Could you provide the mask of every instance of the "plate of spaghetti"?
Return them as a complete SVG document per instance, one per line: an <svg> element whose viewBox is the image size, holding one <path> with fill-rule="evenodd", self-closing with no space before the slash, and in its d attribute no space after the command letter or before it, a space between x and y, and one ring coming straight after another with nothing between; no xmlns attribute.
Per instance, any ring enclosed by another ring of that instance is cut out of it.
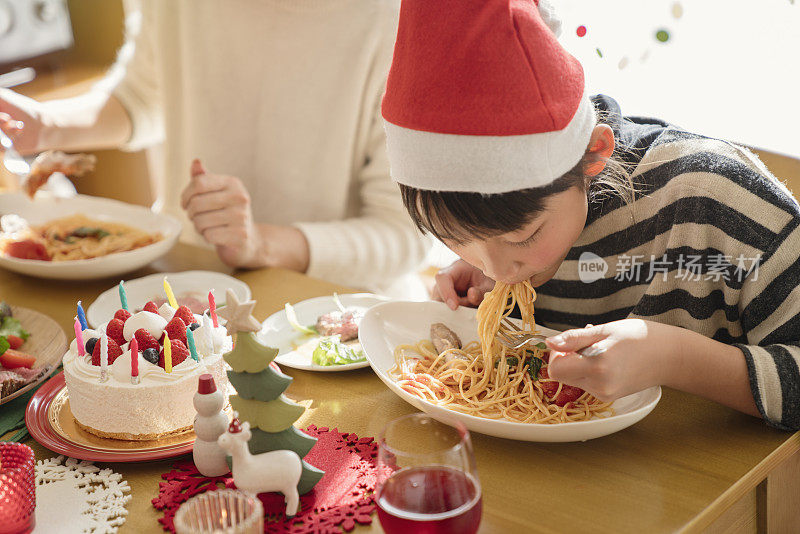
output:
<svg viewBox="0 0 800 534"><path fill-rule="evenodd" d="M549 353L543 344L514 349L503 346L495 337L506 328L500 321L518 307L522 319L512 319L523 331L551 335L558 332L535 324L533 313L534 289L526 282L513 285L497 283L494 290L486 295L478 310L463 307L453 311L441 302L390 302L379 304L368 310L361 323L360 340L368 361L375 372L391 390L415 407L443 421L458 419L472 431L499 437L527 441L550 442L584 441L617 432L639 421L652 411L660 399L662 389L654 387L609 403L603 402L584 391L552 380L547 373Z"/></svg>
<svg viewBox="0 0 800 534"><path fill-rule="evenodd" d="M0 194L0 266L10 270L37 277L59 279L89 279L114 276L140 268L162 256L172 248L180 233L180 222L166 215L157 214L146 208L109 199L79 195L71 198L39 197L34 201L20 193Z"/></svg>

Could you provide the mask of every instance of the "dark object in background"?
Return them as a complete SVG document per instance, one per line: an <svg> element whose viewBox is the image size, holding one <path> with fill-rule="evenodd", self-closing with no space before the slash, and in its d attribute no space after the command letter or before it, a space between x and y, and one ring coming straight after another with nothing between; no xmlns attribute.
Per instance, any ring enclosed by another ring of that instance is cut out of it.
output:
<svg viewBox="0 0 800 534"><path fill-rule="evenodd" d="M61 52L73 46L73 33L66 0L0 0L0 86L10 86L29 81L31 68L56 63Z"/></svg>

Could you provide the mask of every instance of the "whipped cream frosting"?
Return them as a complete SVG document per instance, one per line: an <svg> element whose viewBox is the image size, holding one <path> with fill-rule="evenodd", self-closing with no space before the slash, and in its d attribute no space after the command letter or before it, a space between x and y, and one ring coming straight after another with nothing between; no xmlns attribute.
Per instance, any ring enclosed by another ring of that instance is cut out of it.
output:
<svg viewBox="0 0 800 534"><path fill-rule="evenodd" d="M138 329L143 328L152 334L155 339L160 339L164 328L167 324L168 320L157 314L146 311L141 311L134 314L126 320L123 330L123 334L126 341L130 341Z"/></svg>

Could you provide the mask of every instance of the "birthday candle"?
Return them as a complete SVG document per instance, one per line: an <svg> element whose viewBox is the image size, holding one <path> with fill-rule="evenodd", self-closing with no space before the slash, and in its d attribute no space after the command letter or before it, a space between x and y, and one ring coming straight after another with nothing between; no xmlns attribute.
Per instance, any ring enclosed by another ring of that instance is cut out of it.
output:
<svg viewBox="0 0 800 534"><path fill-rule="evenodd" d="M130 341L129 345L131 357L131 381L134 385L139 383L138 352L138 342L134 336Z"/></svg>
<svg viewBox="0 0 800 534"><path fill-rule="evenodd" d="M165 335L164 346L164 360L165 366L164 368L166 373L171 373L172 369L171 345L171 341L169 337Z"/></svg>
<svg viewBox="0 0 800 534"><path fill-rule="evenodd" d="M128 305L126 293L124 286L124 281L121 280L119 284L119 296L121 304L121 308L127 311L129 310Z"/></svg>
<svg viewBox="0 0 800 534"><path fill-rule="evenodd" d="M188 347L190 351L191 356L194 360L199 362L199 358L197 352L192 330L189 328L187 328L187 341Z"/></svg>
<svg viewBox="0 0 800 534"><path fill-rule="evenodd" d="M100 338L101 348L100 356L101 378L102 383L108 379L107 373L108 363L108 338L106 334L102 334Z"/></svg>
<svg viewBox="0 0 800 534"><path fill-rule="evenodd" d="M80 322L81 328L82 330L86 330L88 327L85 314L82 305L82 301L78 301L77 306L77 316Z"/></svg>
<svg viewBox="0 0 800 534"><path fill-rule="evenodd" d="M216 305L214 296L212 291L209 291L208 295L209 305L209 313L212 319L214 327L218 327L219 326L218 322L218 318L216 312Z"/></svg>
<svg viewBox="0 0 800 534"><path fill-rule="evenodd" d="M178 305L171 287L166 277L164 277L164 283L163 281L164 288L168 301L169 305L174 308L178 308Z"/></svg>
<svg viewBox="0 0 800 534"><path fill-rule="evenodd" d="M74 329L76 338L76 342L78 353L81 357L85 355L84 343L83 341L82 332L79 320L76 315L74 323Z"/></svg>

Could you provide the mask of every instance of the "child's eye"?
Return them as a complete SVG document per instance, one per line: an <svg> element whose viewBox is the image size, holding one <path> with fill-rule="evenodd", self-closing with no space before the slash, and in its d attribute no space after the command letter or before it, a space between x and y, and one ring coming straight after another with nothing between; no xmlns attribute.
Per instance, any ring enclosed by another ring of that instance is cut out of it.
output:
<svg viewBox="0 0 800 534"><path fill-rule="evenodd" d="M530 245L537 240L539 233L538 228L531 236L523 241L519 242L509 242L510 245L517 247L524 247Z"/></svg>

